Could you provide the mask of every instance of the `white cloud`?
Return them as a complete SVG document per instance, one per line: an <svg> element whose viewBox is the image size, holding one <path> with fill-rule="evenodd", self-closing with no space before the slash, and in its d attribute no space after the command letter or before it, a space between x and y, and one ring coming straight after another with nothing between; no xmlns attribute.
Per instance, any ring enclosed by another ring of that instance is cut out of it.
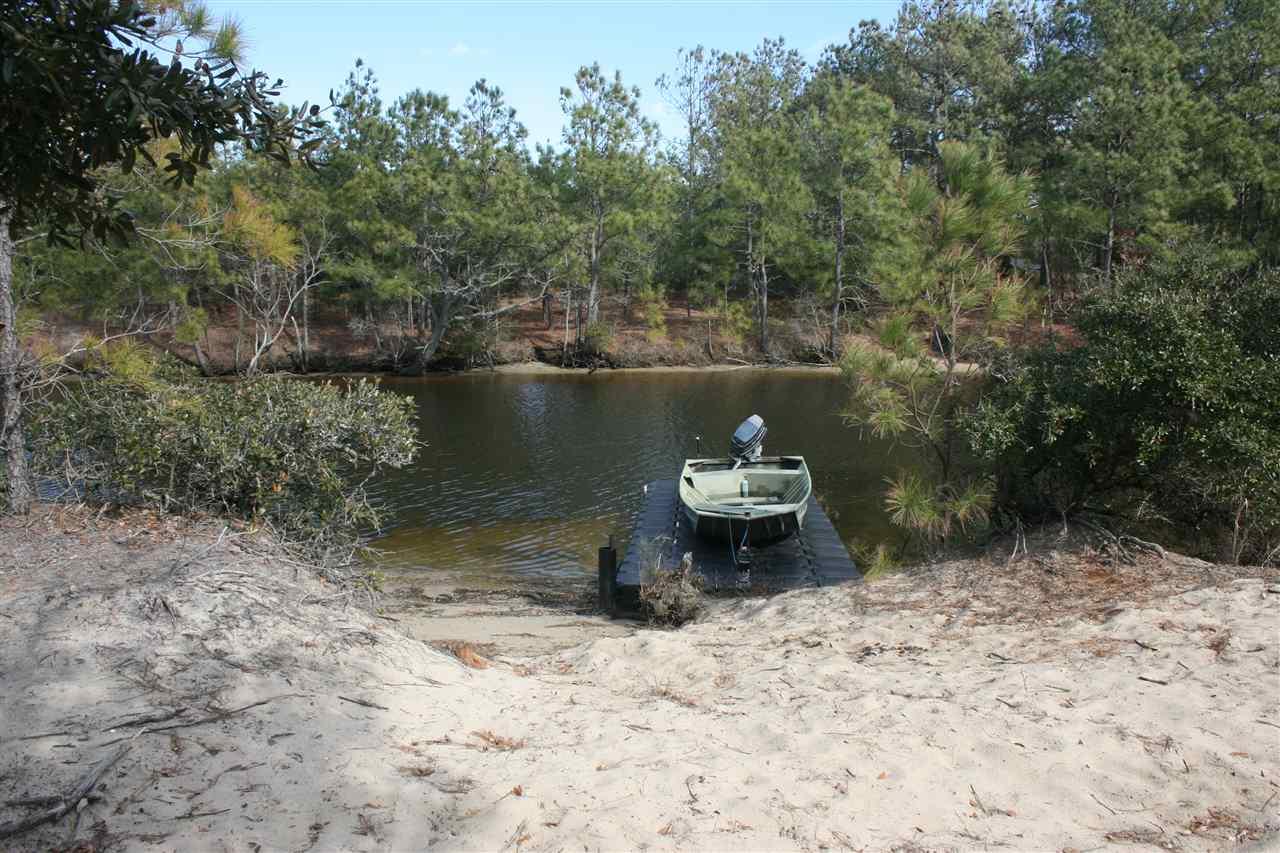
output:
<svg viewBox="0 0 1280 853"><path fill-rule="evenodd" d="M468 57L484 57L492 55L492 51L487 48L482 48L475 47L464 41L458 41L448 48L447 52L449 56L457 58Z"/></svg>

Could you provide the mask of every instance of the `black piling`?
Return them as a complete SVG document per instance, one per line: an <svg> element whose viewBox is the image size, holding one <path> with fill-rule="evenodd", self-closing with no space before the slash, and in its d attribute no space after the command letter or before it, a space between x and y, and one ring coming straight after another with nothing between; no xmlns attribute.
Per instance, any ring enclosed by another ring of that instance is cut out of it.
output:
<svg viewBox="0 0 1280 853"><path fill-rule="evenodd" d="M611 535L607 545L598 550L598 596L600 609L612 618L616 614L617 606L616 598L617 584L617 552L613 545L613 538Z"/></svg>

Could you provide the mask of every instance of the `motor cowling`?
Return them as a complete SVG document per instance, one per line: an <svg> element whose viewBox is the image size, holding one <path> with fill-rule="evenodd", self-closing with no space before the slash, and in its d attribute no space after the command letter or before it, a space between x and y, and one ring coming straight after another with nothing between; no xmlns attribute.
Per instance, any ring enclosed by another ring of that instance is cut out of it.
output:
<svg viewBox="0 0 1280 853"><path fill-rule="evenodd" d="M752 461L759 458L763 452L763 441L768 431L761 416L754 414L739 425L735 431L730 441L730 456L737 461L741 462Z"/></svg>

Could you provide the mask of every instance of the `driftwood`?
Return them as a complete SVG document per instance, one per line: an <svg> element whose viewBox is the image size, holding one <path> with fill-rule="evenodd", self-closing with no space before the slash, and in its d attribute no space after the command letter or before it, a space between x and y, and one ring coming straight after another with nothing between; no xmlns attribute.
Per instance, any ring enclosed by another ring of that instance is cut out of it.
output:
<svg viewBox="0 0 1280 853"><path fill-rule="evenodd" d="M0 824L0 839L8 838L49 822L57 821L73 810L78 812L102 778L132 747L132 743L126 743L117 748L113 753L90 769L69 792L60 797L35 799L27 802L46 804L55 803L44 810L24 818Z"/></svg>
<svg viewBox="0 0 1280 853"><path fill-rule="evenodd" d="M1164 548L1156 543L1143 540L1131 535L1122 533L1118 534L1097 523L1082 517L1077 517L1075 521L1096 534L1104 540L1104 547L1113 548L1126 563L1133 564L1135 560L1131 549L1141 550L1158 555L1162 561L1168 558Z"/></svg>

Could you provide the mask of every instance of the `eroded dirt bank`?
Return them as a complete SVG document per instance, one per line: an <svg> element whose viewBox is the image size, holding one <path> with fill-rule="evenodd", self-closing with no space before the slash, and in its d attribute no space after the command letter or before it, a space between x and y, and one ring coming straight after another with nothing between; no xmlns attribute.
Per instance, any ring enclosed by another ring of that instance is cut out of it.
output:
<svg viewBox="0 0 1280 853"><path fill-rule="evenodd" d="M628 849L1093 849L1104 847L1216 850L1280 841L1280 581L1274 572L1232 572L1185 558L1145 555L1133 566L1045 534L1026 557L948 563L869 585L715 604L707 617L676 632L610 624L547 601L513 616L501 600L433 594L369 609L258 542L217 525L133 515L121 519L45 509L28 519L0 521L0 825L46 810L114 757L81 810L0 841L5 849L173 850ZM478 642L488 618L505 619L484 646L452 654L426 643L453 634ZM565 623L580 633L535 644L534 638Z"/></svg>

